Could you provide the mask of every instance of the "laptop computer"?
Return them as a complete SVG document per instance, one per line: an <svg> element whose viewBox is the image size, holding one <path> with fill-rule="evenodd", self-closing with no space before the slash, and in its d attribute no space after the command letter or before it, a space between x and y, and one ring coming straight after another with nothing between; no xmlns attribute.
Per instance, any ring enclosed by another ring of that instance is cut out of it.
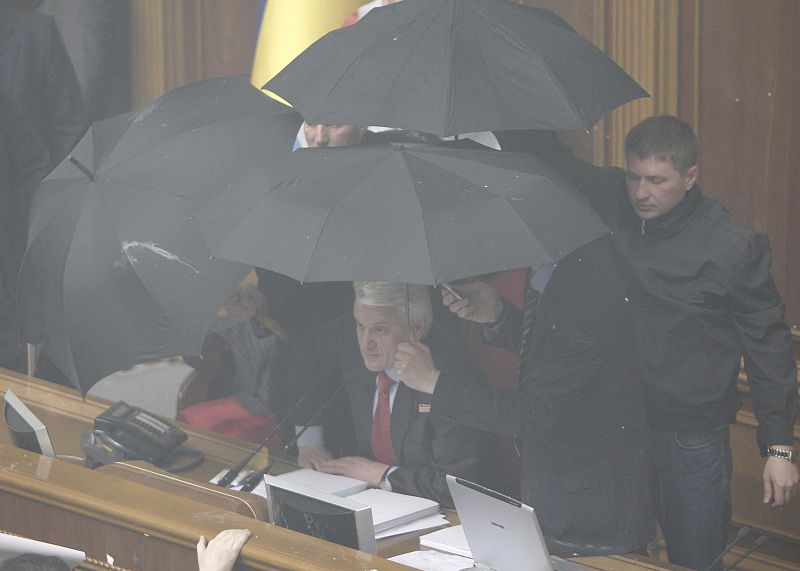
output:
<svg viewBox="0 0 800 571"><path fill-rule="evenodd" d="M498 571L588 571L587 567L564 559L549 555L536 515L533 508L514 499L469 481L447 474L447 482L474 561L472 569Z"/></svg>

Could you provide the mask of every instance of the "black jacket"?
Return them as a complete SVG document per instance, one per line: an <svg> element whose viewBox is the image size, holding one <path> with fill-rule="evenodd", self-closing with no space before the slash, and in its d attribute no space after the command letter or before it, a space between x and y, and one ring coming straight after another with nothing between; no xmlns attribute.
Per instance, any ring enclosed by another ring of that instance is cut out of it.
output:
<svg viewBox="0 0 800 571"><path fill-rule="evenodd" d="M33 10L23 10L0 6L0 88L25 114L38 134L46 143L51 158L51 167L56 165L67 155L86 128L85 108L77 77L53 18Z"/></svg>
<svg viewBox="0 0 800 571"><path fill-rule="evenodd" d="M562 556L622 553L643 548L652 537L653 523L644 449L646 437L634 366L629 356L630 324L628 307L609 238L603 238L578 249L559 263L539 301L525 371L517 390L497 390L459 376L455 371L443 368L433 396L432 413L444 419L521 437L521 488L523 501L535 507L550 551ZM490 342L515 349L521 332L519 311L508 305L506 318Z"/></svg>
<svg viewBox="0 0 800 571"><path fill-rule="evenodd" d="M704 430L734 422L740 403L736 383L743 354L759 429L758 445L793 444L793 428L797 414L797 379L789 329L784 320L784 303L774 285L770 271L772 256L766 235L744 228L726 209L695 186L674 209L657 218L642 222L629 203L621 169L597 169L583 190L595 185L587 194L603 218L616 234L615 244L627 263L631 297L637 312L635 340L642 370L646 400L653 428L669 430Z"/></svg>

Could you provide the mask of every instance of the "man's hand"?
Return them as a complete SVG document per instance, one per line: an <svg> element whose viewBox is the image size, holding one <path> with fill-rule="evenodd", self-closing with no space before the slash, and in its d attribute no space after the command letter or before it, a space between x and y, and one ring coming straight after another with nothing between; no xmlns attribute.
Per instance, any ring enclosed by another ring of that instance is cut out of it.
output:
<svg viewBox="0 0 800 571"><path fill-rule="evenodd" d="M501 297L495 289L484 282L476 281L453 289L463 298L459 300L446 290L442 288L443 303L448 306L451 312L455 313L461 318L479 323L488 324L497 322L500 318L503 306Z"/></svg>
<svg viewBox="0 0 800 571"><path fill-rule="evenodd" d="M372 487L379 487L381 478L384 473L390 466L386 464L375 461L362 457L344 457L321 463L317 469L322 472L333 474L346 476L362 480Z"/></svg>
<svg viewBox="0 0 800 571"><path fill-rule="evenodd" d="M208 543L205 536L201 536L196 547L199 571L231 571L244 544L251 535L250 529L228 529L220 532Z"/></svg>
<svg viewBox="0 0 800 571"><path fill-rule="evenodd" d="M298 449L298 455L297 462L301 467L319 470L319 466L320 464L333 459L335 457L323 446L300 446Z"/></svg>
<svg viewBox="0 0 800 571"><path fill-rule="evenodd" d="M408 343L400 343L397 348L393 365L403 383L413 389L430 394L433 394L440 372L434 365L429 348L419 341L413 340Z"/></svg>
<svg viewBox="0 0 800 571"><path fill-rule="evenodd" d="M763 503L768 504L772 507L777 507L785 505L791 500L797 489L799 476L797 466L788 460L776 457L768 457L765 464L763 475Z"/></svg>

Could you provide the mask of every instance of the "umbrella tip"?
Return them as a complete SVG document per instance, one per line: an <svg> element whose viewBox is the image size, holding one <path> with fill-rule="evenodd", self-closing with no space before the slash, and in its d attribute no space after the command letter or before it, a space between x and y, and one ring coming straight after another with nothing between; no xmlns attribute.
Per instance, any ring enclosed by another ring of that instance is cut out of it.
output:
<svg viewBox="0 0 800 571"><path fill-rule="evenodd" d="M82 172L93 182L96 180L96 174L90 169L80 161L73 156L71 154L69 157L70 162L72 163Z"/></svg>

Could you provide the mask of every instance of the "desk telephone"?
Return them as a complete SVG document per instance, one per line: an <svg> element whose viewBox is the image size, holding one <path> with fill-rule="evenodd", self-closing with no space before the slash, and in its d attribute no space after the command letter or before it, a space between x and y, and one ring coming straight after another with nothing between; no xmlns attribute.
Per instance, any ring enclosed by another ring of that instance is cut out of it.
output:
<svg viewBox="0 0 800 571"><path fill-rule="evenodd" d="M91 467L123 460L144 460L170 471L182 471L195 466L202 461L202 453L195 450L180 447L187 439L187 434L161 417L120 401L96 417L93 432L82 437L81 447L87 454L87 462ZM189 465L170 469L176 457L187 453L198 456L199 460Z"/></svg>

